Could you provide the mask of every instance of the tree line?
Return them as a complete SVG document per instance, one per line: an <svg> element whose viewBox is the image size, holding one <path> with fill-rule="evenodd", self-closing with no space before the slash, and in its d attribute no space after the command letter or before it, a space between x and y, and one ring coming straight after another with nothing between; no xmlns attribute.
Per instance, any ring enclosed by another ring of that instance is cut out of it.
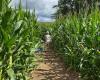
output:
<svg viewBox="0 0 100 80"><path fill-rule="evenodd" d="M56 7L57 8L57 12L55 13L56 17L62 15L64 15L62 16L69 14L67 13L72 13L72 14L76 13L79 14L81 12L86 12L91 13L92 9L94 9L99 6L100 8L100 1L98 0L58 0L58 4L53 7L55 8Z"/></svg>

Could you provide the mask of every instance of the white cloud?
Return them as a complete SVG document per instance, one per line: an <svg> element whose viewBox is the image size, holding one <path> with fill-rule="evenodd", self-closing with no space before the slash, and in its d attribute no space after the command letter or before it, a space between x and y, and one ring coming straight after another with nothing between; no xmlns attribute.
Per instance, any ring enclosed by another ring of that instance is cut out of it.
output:
<svg viewBox="0 0 100 80"><path fill-rule="evenodd" d="M44 17L40 16L38 19L38 21L43 22L50 22L55 21L55 19L47 18L49 17Z"/></svg>
<svg viewBox="0 0 100 80"><path fill-rule="evenodd" d="M27 0L27 6L31 11L35 9L37 16L38 16L38 20L42 20L42 18L44 22L44 20L47 21L45 20L50 21L48 20L52 21L53 20L49 17L57 10L53 8L52 7L57 4L58 0ZM18 6L19 2L19 0L12 0L11 4L10 5L14 8L16 6ZM26 0L22 0L22 6L25 10L26 6Z"/></svg>

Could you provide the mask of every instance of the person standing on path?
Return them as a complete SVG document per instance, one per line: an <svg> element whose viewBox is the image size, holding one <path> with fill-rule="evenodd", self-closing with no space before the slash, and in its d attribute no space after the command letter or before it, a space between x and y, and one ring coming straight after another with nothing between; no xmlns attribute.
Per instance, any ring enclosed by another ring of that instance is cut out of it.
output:
<svg viewBox="0 0 100 80"><path fill-rule="evenodd" d="M51 36L49 32L50 31L47 31L45 37L45 43L46 51L48 51L50 47L52 40Z"/></svg>

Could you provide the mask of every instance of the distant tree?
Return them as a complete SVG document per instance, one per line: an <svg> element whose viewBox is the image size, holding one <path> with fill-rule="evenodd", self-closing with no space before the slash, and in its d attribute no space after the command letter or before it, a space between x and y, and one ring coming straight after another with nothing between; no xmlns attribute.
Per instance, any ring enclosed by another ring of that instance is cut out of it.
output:
<svg viewBox="0 0 100 80"><path fill-rule="evenodd" d="M89 10L87 11L91 12L91 9L96 7L95 6L95 5L97 1L100 1L98 0L58 0L58 5L57 5L53 7L58 7L58 9L56 13L54 14L56 15L60 15L58 16L63 15L64 16L65 15L69 13L69 12L74 13L79 13L80 10L83 11Z"/></svg>

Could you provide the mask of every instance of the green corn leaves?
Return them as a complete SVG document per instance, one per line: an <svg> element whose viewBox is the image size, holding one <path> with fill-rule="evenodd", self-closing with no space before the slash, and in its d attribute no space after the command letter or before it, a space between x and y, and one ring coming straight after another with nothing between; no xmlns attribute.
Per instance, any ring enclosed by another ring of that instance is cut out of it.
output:
<svg viewBox="0 0 100 80"><path fill-rule="evenodd" d="M9 75L10 79L11 80L16 80L15 74L13 70L13 68L12 70L11 68L7 70L7 74Z"/></svg>
<svg viewBox="0 0 100 80"><path fill-rule="evenodd" d="M80 73L82 80L99 80L100 78L100 65L99 61L100 57L100 38L100 11L96 10L93 10L91 14L82 14L82 12L79 16L77 15L71 15L66 16L66 18L64 21L62 18L55 22L53 26L52 25L53 44L54 50L58 52L62 57L67 65L68 66L69 66L80 72Z"/></svg>
<svg viewBox="0 0 100 80"><path fill-rule="evenodd" d="M27 72L35 67L34 58L34 51L32 53L32 50L34 50L35 46L40 40L41 29L36 29L36 19L34 13L31 14L29 11L25 12L20 6L20 8L15 10L8 7L8 2L9 4L10 0L0 0L0 80L27 80L27 76L26 73L29 73ZM7 6L4 6L5 5Z"/></svg>

